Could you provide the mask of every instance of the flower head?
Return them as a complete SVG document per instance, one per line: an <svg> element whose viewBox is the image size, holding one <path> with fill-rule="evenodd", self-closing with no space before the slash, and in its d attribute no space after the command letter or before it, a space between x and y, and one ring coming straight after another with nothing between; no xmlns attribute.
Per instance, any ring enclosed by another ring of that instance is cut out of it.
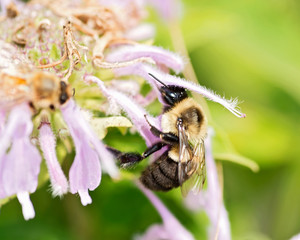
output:
<svg viewBox="0 0 300 240"><path fill-rule="evenodd" d="M149 46L138 42L152 37L154 33L153 28L148 24L139 24L145 16L144 6L140 0L86 1L65 1L57 0L51 1L35 0L32 4L24 6L22 14L14 18L5 17L1 20L0 31L0 81L3 86L0 90L0 199L16 195L22 207L23 214L25 219L33 218L35 214L29 194L35 192L38 185L38 177L42 158L40 152L45 160L49 174L53 196L62 196L69 191L73 194L79 194L82 205L86 205L92 202L89 192L97 188L101 182L102 170L114 178L120 178L120 173L113 157L96 133L92 125L103 113L118 115L122 109L149 146L162 140L151 132L149 124L162 131L162 115L153 117L143 108L157 97L164 107L165 103L161 95L160 88L162 84L178 86L201 94L208 99L221 104L239 118L245 115L239 111L235 100L227 100L201 86L171 75L170 70L178 74L183 71L185 60L179 55L155 46ZM217 222L221 224L219 235L226 239L230 238L229 223L224 206L220 203L221 196L216 178L216 172L212 158L210 143L208 139L205 143L207 150L208 183L208 190L199 195L200 199L194 201L205 209L212 223L212 233L216 233ZM191 233L182 226L179 222L153 193L139 183L138 187L146 195L162 217L163 223L151 226L141 239L194 239ZM59 164L65 159L58 158L59 144L68 142L70 136L76 153L67 178ZM173 1L160 2L151 0L147 1L157 6L168 21L175 18ZM37 81L31 76L37 71L53 77L55 81L50 82L43 79ZM118 84L124 78L135 74L140 77L134 84ZM153 88L146 97L142 97L140 89L146 80ZM57 133L67 128L68 138L56 140L60 137ZM39 140L35 147L30 140L33 136ZM216 205L221 207L218 215L212 210ZM104 109L101 102L108 100L108 109ZM49 118L42 118L44 110ZM169 148L164 145L160 153ZM8 5L5 0L0 7ZM208 202L211 197L216 198L214 201ZM114 69L111 71L103 70L103 68ZM124 123L123 127L128 127L128 123ZM120 125L107 124L111 127Z"/></svg>

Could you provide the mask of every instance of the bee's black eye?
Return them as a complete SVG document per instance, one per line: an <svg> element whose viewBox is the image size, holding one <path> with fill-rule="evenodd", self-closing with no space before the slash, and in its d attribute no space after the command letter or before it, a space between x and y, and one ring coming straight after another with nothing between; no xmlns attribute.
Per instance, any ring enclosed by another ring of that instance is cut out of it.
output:
<svg viewBox="0 0 300 240"><path fill-rule="evenodd" d="M171 86L164 86L160 88L160 93L161 91L164 100L168 105L172 106L176 103L183 100L184 99L188 97L187 93L185 89L181 87L175 86L169 85Z"/></svg>
<svg viewBox="0 0 300 240"><path fill-rule="evenodd" d="M59 98L59 100L60 104L64 104L68 99L68 95L66 93L62 93Z"/></svg>
<svg viewBox="0 0 300 240"><path fill-rule="evenodd" d="M61 92L59 96L59 100L60 104L64 104L69 98L69 96L67 92L67 87L68 87L66 83L63 81L61 81L60 84L60 88Z"/></svg>
<svg viewBox="0 0 300 240"><path fill-rule="evenodd" d="M52 104L50 104L49 107L51 110L55 110L55 106Z"/></svg>

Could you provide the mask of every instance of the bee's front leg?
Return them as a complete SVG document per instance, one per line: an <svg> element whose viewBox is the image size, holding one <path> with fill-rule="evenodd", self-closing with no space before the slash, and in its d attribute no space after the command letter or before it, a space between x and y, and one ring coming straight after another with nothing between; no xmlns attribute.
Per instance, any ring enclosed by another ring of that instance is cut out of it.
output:
<svg viewBox="0 0 300 240"><path fill-rule="evenodd" d="M174 134L170 132L166 133L163 132L158 129L150 123L145 114L145 118L147 122L150 127L150 132L151 130L152 134L160 138L161 139L166 143L171 145L178 144L179 142L179 137Z"/></svg>
<svg viewBox="0 0 300 240"><path fill-rule="evenodd" d="M158 151L168 144L165 143L163 142L158 142L147 148L142 154L130 152L125 153L114 151L115 154L120 163L121 167L129 167L141 161L149 156L154 153Z"/></svg>

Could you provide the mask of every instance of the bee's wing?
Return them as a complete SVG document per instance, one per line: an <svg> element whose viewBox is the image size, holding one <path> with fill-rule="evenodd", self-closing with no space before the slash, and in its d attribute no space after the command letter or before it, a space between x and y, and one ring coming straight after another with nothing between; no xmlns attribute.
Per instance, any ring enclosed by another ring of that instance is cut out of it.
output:
<svg viewBox="0 0 300 240"><path fill-rule="evenodd" d="M178 178L180 186L183 184L186 179L188 174L187 167L187 163L192 157L193 152L189 145L188 138L182 125L178 125L179 146L179 152L178 171Z"/></svg>
<svg viewBox="0 0 300 240"><path fill-rule="evenodd" d="M204 143L202 139L195 145L195 146L193 150L193 156L189 162L187 164L186 169L188 176L191 176L182 184L181 188L182 196L186 196L191 189L195 195L196 194L200 192L200 191L203 187L205 180L206 176L205 155Z"/></svg>
<svg viewBox="0 0 300 240"><path fill-rule="evenodd" d="M8 74L4 73L0 74L0 86L1 84L0 93L0 108L5 110L9 109L15 105L25 101L29 101L29 88L26 80L22 78L8 75Z"/></svg>

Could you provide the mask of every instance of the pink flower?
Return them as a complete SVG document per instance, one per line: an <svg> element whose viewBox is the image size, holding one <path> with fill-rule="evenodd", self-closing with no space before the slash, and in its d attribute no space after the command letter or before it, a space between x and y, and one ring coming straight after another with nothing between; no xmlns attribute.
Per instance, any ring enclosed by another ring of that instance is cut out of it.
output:
<svg viewBox="0 0 300 240"><path fill-rule="evenodd" d="M29 194L35 191L37 187L40 168L41 157L38 151L31 143L29 138L33 128L33 125L31 119L31 111L26 103L13 108L9 115L5 128L1 131L0 146L0 198L4 198L16 194L22 206L23 214L26 220L33 218L35 214L31 202L29 198Z"/></svg>
<svg viewBox="0 0 300 240"><path fill-rule="evenodd" d="M40 169L41 156L36 148L30 141L30 136L33 129L33 124L31 119L32 113L28 103L14 106L10 112L7 120L5 123L5 112L1 110L0 121L0 198L5 198L16 194L21 204L24 217L27 220L34 217L35 213L29 197L29 193L33 193L36 189L38 184L38 176ZM77 152L69 174L70 180L70 191L73 193L79 193L83 205L91 203L91 199L87 190L93 190L100 184L101 174L100 159L104 170L110 174L114 178L118 177L119 173L112 156L91 129L73 100L69 100L61 109L62 113L71 133ZM52 188L54 196L61 196L67 192L69 188L67 180L61 168L56 156L55 147L55 138L52 132L49 122L43 121L39 128L39 144L43 153L48 169Z"/></svg>

